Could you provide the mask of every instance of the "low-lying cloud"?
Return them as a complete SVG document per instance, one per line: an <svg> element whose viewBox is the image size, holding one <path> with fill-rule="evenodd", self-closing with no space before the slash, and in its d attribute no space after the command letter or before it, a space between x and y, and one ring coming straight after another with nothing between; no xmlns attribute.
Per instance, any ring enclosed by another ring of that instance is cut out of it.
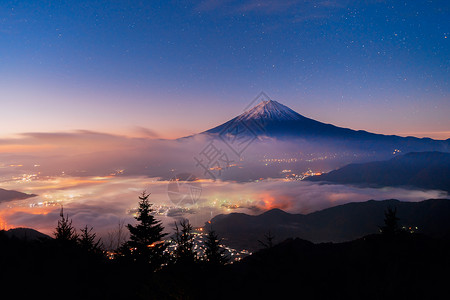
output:
<svg viewBox="0 0 450 300"><path fill-rule="evenodd" d="M91 226L102 236L106 236L120 223L134 223L133 212L137 206L139 195L144 189L151 193L150 199L159 213L157 217L162 220L167 232L172 230L173 222L180 218L188 218L196 226L200 226L216 215L221 213L242 212L252 214L258 214L268 209L279 208L289 212L305 214L330 207L350 202L357 202L371 200L397 199L404 201L419 201L431 198L446 198L448 193L440 191L426 191L397 188L363 188L340 185L323 185L311 182L297 181L269 180L243 183L218 181L202 181L202 195L194 205L176 206L171 202L167 193L168 182L140 176L142 177L112 177L87 185L80 180L65 178L67 186L69 181L75 180L74 185L63 190L49 186L47 182L35 182L33 190L40 190L40 195L35 198L17 201L0 206L0 221L11 227L32 227L51 235L63 206L76 228L81 228L86 225ZM10 182L9 187L18 186ZM32 191L33 187L29 187L27 191Z"/></svg>

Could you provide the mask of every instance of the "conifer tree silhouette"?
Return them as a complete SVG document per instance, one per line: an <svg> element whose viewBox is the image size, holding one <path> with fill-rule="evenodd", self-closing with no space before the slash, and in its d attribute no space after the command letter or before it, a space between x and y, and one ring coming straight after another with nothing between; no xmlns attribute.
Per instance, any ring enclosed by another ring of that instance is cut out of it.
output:
<svg viewBox="0 0 450 300"><path fill-rule="evenodd" d="M139 197L140 200L136 218L137 224L135 225L128 224L127 227L130 233L130 239L124 246L125 250L125 254L131 257L133 261L145 264L150 264L153 268L158 269L164 261L164 252L166 245L162 239L168 234L162 232L165 230L160 221L153 216L154 209L148 199L150 195L144 191Z"/></svg>
<svg viewBox="0 0 450 300"><path fill-rule="evenodd" d="M193 239L194 237L192 232L193 228L188 219L183 220L179 221L179 225L175 221L175 230L174 239L177 245L175 253L175 261L178 263L184 264L188 263L192 263L196 261L196 255L194 251L194 244Z"/></svg>
<svg viewBox="0 0 450 300"><path fill-rule="evenodd" d="M379 227L382 234L388 237L392 237L399 233L401 231L398 224L399 219L397 216L397 208L388 207L385 211L384 214L385 215L384 222L384 226Z"/></svg>
<svg viewBox="0 0 450 300"><path fill-rule="evenodd" d="M78 237L78 243L82 250L83 250L90 253L100 253L102 252L102 248L101 239L96 239L96 233L93 233L93 227L90 228L89 229L87 225L85 227L81 229L81 233Z"/></svg>
<svg viewBox="0 0 450 300"><path fill-rule="evenodd" d="M222 265L228 262L228 259L225 254L225 249L221 247L220 246L220 240L217 235L215 231L211 229L208 233L205 243L205 251L206 261L211 264L214 265Z"/></svg>
<svg viewBox="0 0 450 300"><path fill-rule="evenodd" d="M70 245L74 246L77 242L78 236L75 229L72 224L72 220L68 218L68 215L64 216L63 207L61 207L60 216L60 220L58 220L58 223L56 228L54 234L56 241L57 241L65 245Z"/></svg>

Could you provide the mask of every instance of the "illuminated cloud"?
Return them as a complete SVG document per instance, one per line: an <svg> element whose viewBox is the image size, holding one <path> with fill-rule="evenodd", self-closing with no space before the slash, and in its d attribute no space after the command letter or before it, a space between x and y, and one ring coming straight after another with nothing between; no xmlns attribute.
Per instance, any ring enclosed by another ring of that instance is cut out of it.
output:
<svg viewBox="0 0 450 300"><path fill-rule="evenodd" d="M393 198L405 201L419 201L432 198L443 198L448 196L445 192L412 190L397 188L362 188L339 185L321 185L316 183L300 181L266 180L266 181L242 183L217 181L202 181L202 196L194 205L176 206L172 203L168 195L168 181L160 181L155 178L141 177L113 177L101 179L64 177L52 179L62 187L50 185L48 181L36 181L31 183L28 189L40 192L38 197L0 205L0 223L5 224L9 227L31 227L51 235L58 220L61 206L65 207L63 213L68 214L76 228L81 228L86 225L91 226L102 236L106 236L116 227L119 222L134 223L133 212L137 206L139 195L144 189L151 193L150 199L159 213L158 218L162 220L167 231L171 231L175 220L181 218L188 218L196 226L201 226L209 219L220 213L242 212L252 214L258 214L268 209L279 208L292 213L301 213L305 214L330 207L351 202L389 199ZM20 187L20 183L10 182L8 187Z"/></svg>

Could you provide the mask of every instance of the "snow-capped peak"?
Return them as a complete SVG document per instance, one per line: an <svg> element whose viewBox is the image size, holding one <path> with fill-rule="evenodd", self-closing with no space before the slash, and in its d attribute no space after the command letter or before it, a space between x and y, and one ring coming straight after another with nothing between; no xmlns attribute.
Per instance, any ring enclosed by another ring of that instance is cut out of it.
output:
<svg viewBox="0 0 450 300"><path fill-rule="evenodd" d="M240 115L237 120L241 121L245 121L253 119L262 119L278 121L287 121L298 120L302 118L302 116L286 106L281 104L276 101L272 100L266 100L268 101L263 101L254 107Z"/></svg>

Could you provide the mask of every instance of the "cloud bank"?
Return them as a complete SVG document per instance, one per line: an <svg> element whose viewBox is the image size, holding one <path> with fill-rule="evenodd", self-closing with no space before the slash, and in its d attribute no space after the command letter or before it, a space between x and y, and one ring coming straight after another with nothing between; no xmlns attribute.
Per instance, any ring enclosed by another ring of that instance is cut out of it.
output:
<svg viewBox="0 0 450 300"><path fill-rule="evenodd" d="M432 198L444 198L449 196L444 192L433 191L410 190L399 188L362 188L339 185L322 185L310 182L298 181L269 180L243 183L206 180L201 181L201 197L193 204L178 206L172 203L168 195L168 182L140 176L141 177L113 177L93 180L88 184L85 179L64 178L56 185L38 181L28 186L27 191L40 191L40 196L30 199L22 200L0 205L0 222L11 227L32 227L51 235L58 219L61 207L64 206L64 213L69 215L76 227L92 226L102 236L106 236L121 222L134 223L133 214L137 206L139 195L144 189L151 193L150 199L159 213L157 217L162 220L167 231L171 231L174 221L179 218L188 218L196 226L200 226L219 213L242 212L252 214L258 214L268 209L279 208L292 213L309 213L345 203L372 200L394 199L405 201L419 201ZM10 187L18 187L17 183L9 183ZM61 190L60 185L66 187Z"/></svg>

